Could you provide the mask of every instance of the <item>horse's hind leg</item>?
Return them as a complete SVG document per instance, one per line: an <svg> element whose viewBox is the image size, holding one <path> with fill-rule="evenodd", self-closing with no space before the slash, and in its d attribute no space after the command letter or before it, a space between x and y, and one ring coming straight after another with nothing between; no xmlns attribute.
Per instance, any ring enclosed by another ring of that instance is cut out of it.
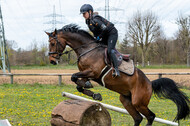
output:
<svg viewBox="0 0 190 126"><path fill-rule="evenodd" d="M148 122L146 126L152 126L153 120L154 122L155 114L151 111L149 110L147 106L140 106L136 107L137 110L138 111L146 117Z"/></svg>
<svg viewBox="0 0 190 126"><path fill-rule="evenodd" d="M148 122L146 126L152 126L152 124L155 118L155 114L150 110L147 108L146 111L148 111L148 116L146 116L146 117L148 121Z"/></svg>
<svg viewBox="0 0 190 126"><path fill-rule="evenodd" d="M139 126L143 118L142 117L140 114L132 104L131 99L131 95L128 96L120 95L120 100L123 105L125 108L133 118L134 120L134 124L135 122L134 126Z"/></svg>
<svg viewBox="0 0 190 126"><path fill-rule="evenodd" d="M141 88L141 89L138 90L138 93L133 94L132 98L132 102L133 106L137 109L136 110L142 114L147 118L148 122L146 126L152 126L153 120L154 122L155 114L151 111L149 110L147 106L148 106L149 101L151 97L151 93L152 95L151 90L146 90L146 91Z"/></svg>

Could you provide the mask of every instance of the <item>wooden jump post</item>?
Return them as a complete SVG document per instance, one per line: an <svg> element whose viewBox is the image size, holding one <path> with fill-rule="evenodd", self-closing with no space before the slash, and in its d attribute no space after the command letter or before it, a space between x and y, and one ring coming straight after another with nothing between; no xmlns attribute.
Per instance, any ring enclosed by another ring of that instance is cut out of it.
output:
<svg viewBox="0 0 190 126"><path fill-rule="evenodd" d="M118 112L126 114L129 114L126 109L124 109L117 107L107 104L106 104L92 100L82 97L69 93L66 92L62 92L62 96L77 100L88 101L100 103L102 106L108 109ZM161 123L168 124L169 125L178 126L178 123L177 123L170 121L159 118L155 118L154 121ZM146 118L143 116L142 114L143 118Z"/></svg>

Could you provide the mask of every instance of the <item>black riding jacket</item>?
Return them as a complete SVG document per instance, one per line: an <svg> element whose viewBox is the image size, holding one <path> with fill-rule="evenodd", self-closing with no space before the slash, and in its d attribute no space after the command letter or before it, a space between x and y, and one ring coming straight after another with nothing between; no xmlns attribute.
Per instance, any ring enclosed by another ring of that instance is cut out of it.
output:
<svg viewBox="0 0 190 126"><path fill-rule="evenodd" d="M107 37L112 30L115 29L114 24L110 22L104 18L99 15L95 14L93 14L91 18L86 20L86 24L87 24L91 32L93 32L94 36L94 37L98 37L98 36L103 39L105 38L103 37Z"/></svg>

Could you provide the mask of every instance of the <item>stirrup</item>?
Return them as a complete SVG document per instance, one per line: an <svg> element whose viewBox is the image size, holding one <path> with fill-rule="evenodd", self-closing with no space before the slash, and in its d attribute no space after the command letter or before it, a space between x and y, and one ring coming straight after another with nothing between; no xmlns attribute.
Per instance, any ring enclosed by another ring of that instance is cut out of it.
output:
<svg viewBox="0 0 190 126"><path fill-rule="evenodd" d="M119 70L114 68L114 71L112 75L114 77L119 77L120 75L120 74Z"/></svg>

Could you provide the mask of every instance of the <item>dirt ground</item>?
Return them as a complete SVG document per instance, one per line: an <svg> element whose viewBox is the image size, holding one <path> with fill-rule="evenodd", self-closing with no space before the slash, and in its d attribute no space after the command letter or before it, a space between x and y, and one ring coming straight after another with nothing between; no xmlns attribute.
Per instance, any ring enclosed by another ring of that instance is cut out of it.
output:
<svg viewBox="0 0 190 126"><path fill-rule="evenodd" d="M32 84L36 83L43 84L58 84L58 76L14 76L14 83L21 84ZM43 73L74 73L79 71L77 70L12 70L12 73L20 73L24 74L25 73L29 74L29 73L33 74L38 73L36 74ZM187 86L190 87L190 75L164 75L161 77L167 77L172 79L179 84L183 86ZM190 73L190 69L143 69L141 70L145 73L184 73L186 72ZM5 83L10 83L10 77L2 76L0 76L0 84ZM65 84L73 84L70 79L70 76L62 76L62 82ZM158 79L158 75L147 75L150 80L153 80Z"/></svg>

